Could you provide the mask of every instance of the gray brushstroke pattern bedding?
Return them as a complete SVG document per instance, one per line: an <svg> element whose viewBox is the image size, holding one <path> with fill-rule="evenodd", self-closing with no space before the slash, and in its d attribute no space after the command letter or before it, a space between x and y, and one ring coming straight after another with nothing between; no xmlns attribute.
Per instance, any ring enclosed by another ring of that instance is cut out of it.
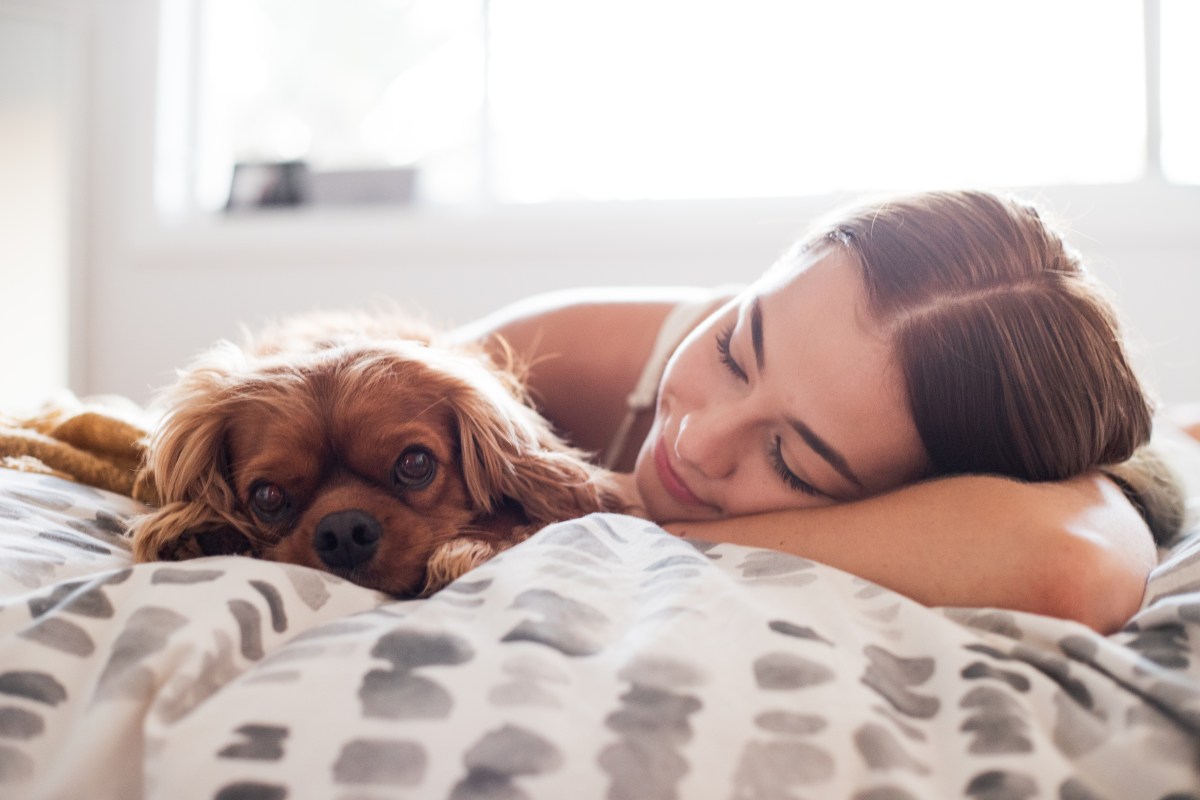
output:
<svg viewBox="0 0 1200 800"><path fill-rule="evenodd" d="M996 610L931 609L838 570L771 551L681 541L634 517L598 515L550 527L427 600L397 602L314 570L232 557L132 567L122 521L137 509L130 500L53 478L0 470L0 797L7 798L543 798L844 798L882 800L953 797L985 799L1200 798L1200 531L1162 556L1143 609L1123 632L1105 638L1073 623Z"/></svg>

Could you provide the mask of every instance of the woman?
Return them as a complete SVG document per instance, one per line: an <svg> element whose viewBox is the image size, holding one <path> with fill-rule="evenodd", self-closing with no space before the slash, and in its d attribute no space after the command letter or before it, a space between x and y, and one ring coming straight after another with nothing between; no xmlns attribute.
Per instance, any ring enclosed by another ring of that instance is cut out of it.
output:
<svg viewBox="0 0 1200 800"><path fill-rule="evenodd" d="M1138 607L1156 549L1146 523L1122 490L1139 480L1165 491L1155 533L1168 535L1180 502L1156 464L1135 464L1107 478L1099 468L1127 461L1150 438L1151 408L1123 350L1115 315L1078 260L1030 208L988 193L918 194L854 212L813 236L738 295L717 300L667 295L639 300L561 295L539 298L499 313L472 331L499 349L501 339L532 364L528 382L543 411L579 446L606 454L611 467L629 471L649 516L679 535L779 549L845 569L931 605L999 606L1076 619L1104 632L1118 629ZM680 343L676 327L692 328Z"/></svg>

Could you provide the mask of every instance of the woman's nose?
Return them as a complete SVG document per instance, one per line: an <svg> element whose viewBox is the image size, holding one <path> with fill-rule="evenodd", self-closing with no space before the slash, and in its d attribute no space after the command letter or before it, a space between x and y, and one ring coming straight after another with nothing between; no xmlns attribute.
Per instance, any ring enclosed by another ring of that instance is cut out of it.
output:
<svg viewBox="0 0 1200 800"><path fill-rule="evenodd" d="M677 458L706 477L712 479L728 477L736 468L738 445L737 424L729 415L717 409L689 412L681 419L674 447Z"/></svg>

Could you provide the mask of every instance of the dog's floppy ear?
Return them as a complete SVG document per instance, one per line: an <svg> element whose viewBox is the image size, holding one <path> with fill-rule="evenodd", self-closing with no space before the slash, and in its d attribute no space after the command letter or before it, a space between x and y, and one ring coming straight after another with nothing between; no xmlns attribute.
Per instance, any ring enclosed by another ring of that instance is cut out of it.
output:
<svg viewBox="0 0 1200 800"><path fill-rule="evenodd" d="M135 518L130 527L135 558L139 561L170 560L222 553L243 553L252 549L253 525L238 509L236 496L228 480L225 441L236 394L233 376L244 364L244 354L231 345L216 348L185 373L159 400L168 410L148 437L142 475L138 478L158 501L158 509Z"/></svg>
<svg viewBox="0 0 1200 800"><path fill-rule="evenodd" d="M464 479L475 506L488 513L500 511L507 504L517 502L530 524L542 525L604 510L617 510L616 492L608 472L588 463L584 453L569 446L554 433L547 421L525 403L515 385L505 385L503 376L488 375L488 380L481 380L452 393L450 399L458 422Z"/></svg>

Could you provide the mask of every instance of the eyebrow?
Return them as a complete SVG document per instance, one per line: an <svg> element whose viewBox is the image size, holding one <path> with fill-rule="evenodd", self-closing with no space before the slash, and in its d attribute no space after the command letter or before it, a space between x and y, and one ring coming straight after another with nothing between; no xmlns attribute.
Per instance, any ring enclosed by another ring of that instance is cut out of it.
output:
<svg viewBox="0 0 1200 800"><path fill-rule="evenodd" d="M863 483L855 474L844 457L826 441L818 435L806 423L789 417L788 422L791 426L811 448L837 472L860 488L865 488ZM758 370L763 371L765 364L765 354L763 328L763 313L760 298L756 297L751 303L750 316L751 339Z"/></svg>
<svg viewBox="0 0 1200 800"><path fill-rule="evenodd" d="M789 418L788 422L808 445L837 472L860 488L865 488L862 482L851 469L844 457L804 423L798 420Z"/></svg>

